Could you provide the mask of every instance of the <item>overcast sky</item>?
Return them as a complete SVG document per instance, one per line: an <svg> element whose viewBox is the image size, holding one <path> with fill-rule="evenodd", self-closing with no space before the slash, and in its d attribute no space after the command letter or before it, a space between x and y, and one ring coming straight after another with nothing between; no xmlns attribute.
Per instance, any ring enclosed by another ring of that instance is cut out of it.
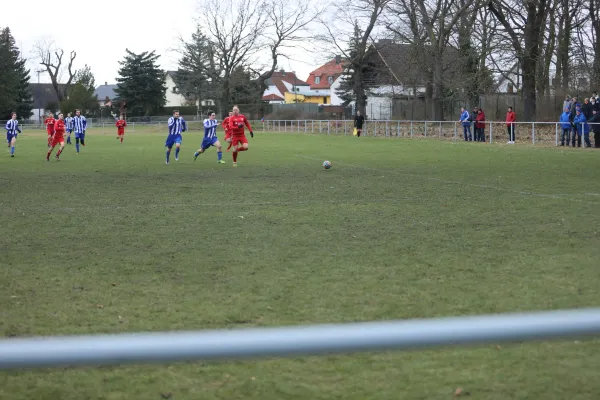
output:
<svg viewBox="0 0 600 400"><path fill-rule="evenodd" d="M47 37L54 40L57 46L65 50L65 59L71 50L76 50L77 56L74 67L78 68L86 64L90 65L96 79L96 84L115 83L119 66L118 61L123 59L126 47L136 53L154 50L161 55L160 61L163 68L167 70L176 69L178 55L170 50L174 47L178 36L189 37L195 28L194 18L199 16L196 0L171 0L167 2L154 3L140 0L105 0L100 2L80 0L55 0L50 3L39 0L7 0L0 12L0 27L9 27L24 56L28 58L31 71L31 82L37 82L37 75L35 71L40 69L40 65L34 62L32 49L36 41ZM300 79L306 79L310 71L316 69L323 61L321 57L308 57L304 54L295 54L296 58L304 61L293 61L281 60L280 67L288 71L295 70ZM45 72L40 75L40 82L50 82Z"/></svg>

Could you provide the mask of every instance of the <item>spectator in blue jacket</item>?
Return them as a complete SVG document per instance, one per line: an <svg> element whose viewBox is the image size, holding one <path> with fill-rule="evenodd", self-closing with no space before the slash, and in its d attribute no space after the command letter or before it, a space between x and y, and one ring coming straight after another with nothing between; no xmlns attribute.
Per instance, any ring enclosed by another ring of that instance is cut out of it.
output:
<svg viewBox="0 0 600 400"><path fill-rule="evenodd" d="M565 139L568 147L570 139L570 134L572 127L572 123L570 119L570 110L568 106L566 106L563 113L561 115L559 120L561 124L562 131L561 142L561 146L565 146Z"/></svg>
<svg viewBox="0 0 600 400"><path fill-rule="evenodd" d="M472 141L471 127L471 123L470 116L467 110L463 107L461 107L461 113L459 121L462 124L463 128L464 140L467 141Z"/></svg>
<svg viewBox="0 0 600 400"><path fill-rule="evenodd" d="M577 133L577 147L581 147L581 138L583 133L585 146L591 147L591 145L589 137L590 127L586 120L585 116L580 109L578 109L574 121L576 125ZM575 138L573 138L572 143L573 147L575 147Z"/></svg>

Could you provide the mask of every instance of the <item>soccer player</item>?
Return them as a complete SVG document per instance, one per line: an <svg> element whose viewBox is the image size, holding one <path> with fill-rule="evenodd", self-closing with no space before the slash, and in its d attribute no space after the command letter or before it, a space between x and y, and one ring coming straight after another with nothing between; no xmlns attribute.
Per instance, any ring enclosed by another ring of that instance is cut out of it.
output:
<svg viewBox="0 0 600 400"><path fill-rule="evenodd" d="M222 126L224 128L225 134L224 140L229 144L227 151L229 151L232 146L231 134L229 130L229 119L232 115L234 113L230 111L227 117L225 117L223 121Z"/></svg>
<svg viewBox="0 0 600 400"><path fill-rule="evenodd" d="M17 138L17 134L22 132L18 126L17 115L14 111L11 116L11 120L8 120L6 124L6 136L8 144L10 151L11 157L14 157L16 138Z"/></svg>
<svg viewBox="0 0 600 400"><path fill-rule="evenodd" d="M52 143L50 149L48 149L46 160L49 161L52 152L58 143L60 144L60 148L57 153L55 157L57 161L60 161L60 155L64 149L65 143L64 139L65 127L64 115L61 112L58 116L58 120L55 121L54 132Z"/></svg>
<svg viewBox="0 0 600 400"><path fill-rule="evenodd" d="M47 113L47 117L44 121L44 124L46 127L47 132L48 136L48 148L52 147L51 146L52 141L52 137L54 133L54 129L55 121L56 121L51 113Z"/></svg>
<svg viewBox="0 0 600 400"><path fill-rule="evenodd" d="M180 151L181 141L182 143L182 137L181 133L186 131L187 129L185 120L179 116L179 110L173 110L173 116L169 118L168 123L168 127L169 133L165 143L165 147L167 147L166 156L166 164L169 164L170 159L170 155L173 145L177 146L176 147L176 161L178 161L178 155Z"/></svg>
<svg viewBox="0 0 600 400"><path fill-rule="evenodd" d="M233 108L233 115L229 119L229 130L231 134L233 150L233 166L237 168L237 162L238 152L244 151L248 151L248 141L244 132L244 125L248 128L251 137L253 138L254 136L252 129L248 121L244 115L240 113L239 107L236 104Z"/></svg>
<svg viewBox="0 0 600 400"><path fill-rule="evenodd" d="M225 161L222 160L222 147L217 137L216 130L217 130L218 122L215 118L215 113L209 110L209 118L204 120L204 128L205 132L203 140L200 148L194 154L194 161L196 161L197 157L201 154L205 152L210 146L215 146L217 149L218 163L225 164Z"/></svg>
<svg viewBox="0 0 600 400"><path fill-rule="evenodd" d="M119 120L116 121L117 133L117 139L120 139L120 142L123 143L123 139L125 131L125 127L127 126L126 122L123 118L123 115L120 115Z"/></svg>
<svg viewBox="0 0 600 400"><path fill-rule="evenodd" d="M73 119L73 130L75 134L76 144L76 151L78 155L80 150L79 144L81 143L82 146L85 146L85 136L87 125L87 121L85 117L81 115L80 110L76 110L76 115Z"/></svg>
<svg viewBox="0 0 600 400"><path fill-rule="evenodd" d="M71 145L71 134L73 130L73 119L71 115L73 114L69 113L67 114L67 118L65 118L65 123L67 135L67 144Z"/></svg>

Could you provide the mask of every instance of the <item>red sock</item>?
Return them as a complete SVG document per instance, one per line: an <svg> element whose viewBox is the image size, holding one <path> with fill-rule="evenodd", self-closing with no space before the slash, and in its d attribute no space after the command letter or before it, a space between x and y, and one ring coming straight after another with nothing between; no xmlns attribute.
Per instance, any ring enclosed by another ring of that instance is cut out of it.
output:
<svg viewBox="0 0 600 400"><path fill-rule="evenodd" d="M123 142L123 138L121 136L120 140L121 144Z"/></svg>
<svg viewBox="0 0 600 400"><path fill-rule="evenodd" d="M57 157L60 156L61 152L62 154L63 148L60 148L57 153L56 155Z"/></svg>
<svg viewBox="0 0 600 400"><path fill-rule="evenodd" d="M233 161L234 163L237 162L237 157L238 153L234 148L233 155Z"/></svg>
<svg viewBox="0 0 600 400"><path fill-rule="evenodd" d="M50 148L47 153L47 157L51 157L50 156L54 148Z"/></svg>
<svg viewBox="0 0 600 400"><path fill-rule="evenodd" d="M238 151L246 151L249 149L247 148L242 147L238 148Z"/></svg>

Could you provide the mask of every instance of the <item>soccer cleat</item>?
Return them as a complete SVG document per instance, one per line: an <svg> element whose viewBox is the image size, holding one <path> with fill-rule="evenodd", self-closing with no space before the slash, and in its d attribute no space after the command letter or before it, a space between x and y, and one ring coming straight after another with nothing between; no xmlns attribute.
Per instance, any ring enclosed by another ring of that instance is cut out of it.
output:
<svg viewBox="0 0 600 400"><path fill-rule="evenodd" d="M49 161L50 157L51 156L47 155L46 160Z"/></svg>
<svg viewBox="0 0 600 400"><path fill-rule="evenodd" d="M176 156L175 161L179 161L179 158L177 157Z"/></svg>
<svg viewBox="0 0 600 400"><path fill-rule="evenodd" d="M221 164L225 164L227 163L223 160L219 160L218 163Z"/></svg>
<svg viewBox="0 0 600 400"><path fill-rule="evenodd" d="M169 161L166 161L166 165L169 165Z"/></svg>
<svg viewBox="0 0 600 400"><path fill-rule="evenodd" d="M16 156L13 154L11 154L11 158L14 158Z"/></svg>
<svg viewBox="0 0 600 400"><path fill-rule="evenodd" d="M237 162L234 162L233 165L233 167L237 167Z"/></svg>
<svg viewBox="0 0 600 400"><path fill-rule="evenodd" d="M194 155L194 161L196 161L196 160L199 155L200 154L202 153L195 152Z"/></svg>

